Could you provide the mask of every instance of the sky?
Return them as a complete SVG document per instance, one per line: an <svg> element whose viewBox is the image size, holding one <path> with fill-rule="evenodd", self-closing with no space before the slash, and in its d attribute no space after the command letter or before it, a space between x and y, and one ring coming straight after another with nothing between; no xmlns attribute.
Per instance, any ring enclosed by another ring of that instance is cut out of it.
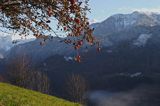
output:
<svg viewBox="0 0 160 106"><path fill-rule="evenodd" d="M105 20L106 18L114 14L121 13L130 13L134 11L143 11L152 12L150 11L156 12L160 12L160 0L90 0L89 3L91 9L91 13L88 14L90 15L88 15L92 23L93 22L97 22Z"/></svg>

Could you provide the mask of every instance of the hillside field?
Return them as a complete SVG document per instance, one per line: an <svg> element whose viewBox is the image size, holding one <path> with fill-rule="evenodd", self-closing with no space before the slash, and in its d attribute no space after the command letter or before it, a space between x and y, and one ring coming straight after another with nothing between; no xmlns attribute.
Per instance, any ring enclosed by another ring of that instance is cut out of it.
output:
<svg viewBox="0 0 160 106"><path fill-rule="evenodd" d="M18 87L8 84L2 83L0 83L0 106L81 106L78 104L74 103L61 99L57 98L53 96L51 96L37 92L33 91Z"/></svg>

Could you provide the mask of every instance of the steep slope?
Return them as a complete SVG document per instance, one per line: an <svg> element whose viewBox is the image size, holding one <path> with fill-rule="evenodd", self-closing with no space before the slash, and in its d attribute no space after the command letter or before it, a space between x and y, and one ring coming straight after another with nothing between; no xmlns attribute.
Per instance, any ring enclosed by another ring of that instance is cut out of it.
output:
<svg viewBox="0 0 160 106"><path fill-rule="evenodd" d="M28 90L14 86L8 84L0 83L0 106L81 106L78 104L74 103L63 100L55 97L43 94L29 90Z"/></svg>

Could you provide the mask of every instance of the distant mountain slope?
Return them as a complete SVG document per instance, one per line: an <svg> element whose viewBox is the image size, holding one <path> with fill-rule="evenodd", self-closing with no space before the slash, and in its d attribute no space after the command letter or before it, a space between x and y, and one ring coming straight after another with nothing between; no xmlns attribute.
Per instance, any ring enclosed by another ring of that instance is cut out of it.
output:
<svg viewBox="0 0 160 106"><path fill-rule="evenodd" d="M2 83L0 83L0 106L81 106L78 104L74 103L61 99L51 96L39 93L34 91L28 90L21 88L11 85Z"/></svg>
<svg viewBox="0 0 160 106"><path fill-rule="evenodd" d="M6 36L0 35L0 59L3 59L5 57L5 53L12 47L12 43L11 36Z"/></svg>
<svg viewBox="0 0 160 106"><path fill-rule="evenodd" d="M12 35L6 35L6 33L4 34L5 33L0 33L0 59L6 58L7 54L6 56L7 52L9 52L10 49L16 45L25 43L31 41L35 40L33 39L21 39L13 40L13 38L11 38L15 35L10 36ZM18 42L15 44L13 44L13 41Z"/></svg>
<svg viewBox="0 0 160 106"><path fill-rule="evenodd" d="M61 40L57 38L55 38L51 40L47 40L45 45L41 46L40 43L42 41L38 40L35 40L24 44L20 44L15 46L11 49L9 54L7 55L10 57L14 57L16 55L27 55L32 58L32 60L36 61L40 61L45 59L50 56L57 54L62 55L67 55L71 54L74 50L73 47L68 45L63 42L60 42L62 39Z"/></svg>
<svg viewBox="0 0 160 106"><path fill-rule="evenodd" d="M137 39L142 35L147 35L147 36L143 36L144 39L147 38L149 39L150 38L154 38L155 36L154 34L156 33L157 34L159 33L160 19L160 14L156 13L149 13L137 12L137 11L130 14L118 14L111 16L102 22L100 23L96 23L91 25L94 29L95 27L94 35L101 41L103 46L110 46L115 44L115 42L118 42L130 40L132 42ZM148 34L153 36L151 36L149 38L148 38Z"/></svg>
<svg viewBox="0 0 160 106"><path fill-rule="evenodd" d="M118 47L103 48L101 52L97 53L94 49L85 54L81 54L82 59L82 63L77 63L74 61L65 61L61 55L56 55L49 57L36 68L38 68L45 71L48 75L51 81L51 85L54 89L53 95L54 93L58 96L62 96L65 92L65 86L66 80L70 74L74 74L72 73L83 75L87 80L92 90L99 89L97 90L118 91L130 90L140 85L155 84L159 84L160 82L160 49L160 41L158 44L154 42L148 44L144 47L142 47L132 46L132 43L128 44L128 42L122 42L121 45L116 46Z"/></svg>
<svg viewBox="0 0 160 106"><path fill-rule="evenodd" d="M148 43L154 42L156 43L160 42L160 18L160 14L156 13L149 13L151 14L146 13L138 12L134 12L130 14L118 14L111 16L102 22L93 24L92 23L91 27L95 28L94 33L94 34L98 40L99 39L101 46L105 48L106 47L112 47L117 46L122 43L120 42L125 42L132 43L131 47L132 46L144 46ZM60 42L60 39L56 38L55 37L52 41L48 40L46 45L44 46L40 46L40 41L38 40L32 41L24 44L20 44L13 47L8 55L10 57L15 57L15 55L25 54L30 56L33 60L35 60L39 62L44 60L49 57L55 55L71 56L76 53L73 48L73 47L64 43Z"/></svg>
<svg viewBox="0 0 160 106"><path fill-rule="evenodd" d="M139 26L153 26L160 25L160 14L156 13L152 13L152 11L150 14L142 12L134 11L136 12L134 12L130 14L116 14L112 16L111 16L105 20L100 23L96 23L91 26L95 27L95 34L99 34L103 35L102 34L106 35L106 34L119 31L128 29L132 27Z"/></svg>

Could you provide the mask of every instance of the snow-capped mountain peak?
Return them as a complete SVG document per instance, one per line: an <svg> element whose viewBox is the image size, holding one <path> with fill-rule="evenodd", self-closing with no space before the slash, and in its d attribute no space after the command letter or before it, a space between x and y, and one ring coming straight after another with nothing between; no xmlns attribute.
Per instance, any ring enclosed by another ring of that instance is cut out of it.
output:
<svg viewBox="0 0 160 106"><path fill-rule="evenodd" d="M142 12L136 11L130 14L116 14L112 16L111 16L102 22L100 23L96 23L91 26L95 28L94 35L95 35L100 39L102 39L102 43L104 46L109 45L107 46L113 45L116 43L124 41L131 41L132 39L132 44L139 46L139 45L143 46L147 43L149 39L154 37L154 38L159 36L158 33L159 33L160 21L160 13L150 12Z"/></svg>
<svg viewBox="0 0 160 106"><path fill-rule="evenodd" d="M117 31L119 31L131 28L131 27L140 26L153 26L160 25L160 15L159 13L149 12L140 12L136 11L130 14L118 14L111 16L102 22L98 24L96 23L92 25L94 27L98 30L94 32L101 32L101 34L105 34L110 33Z"/></svg>
<svg viewBox="0 0 160 106"><path fill-rule="evenodd" d="M108 19L110 18L114 20L114 23L112 23L116 26L115 27L119 29L119 28L122 29L129 27L141 25L147 26L151 26L160 25L160 14L151 12L140 12L136 11L130 14L120 14L114 15L110 17L106 20L104 22L108 23Z"/></svg>

